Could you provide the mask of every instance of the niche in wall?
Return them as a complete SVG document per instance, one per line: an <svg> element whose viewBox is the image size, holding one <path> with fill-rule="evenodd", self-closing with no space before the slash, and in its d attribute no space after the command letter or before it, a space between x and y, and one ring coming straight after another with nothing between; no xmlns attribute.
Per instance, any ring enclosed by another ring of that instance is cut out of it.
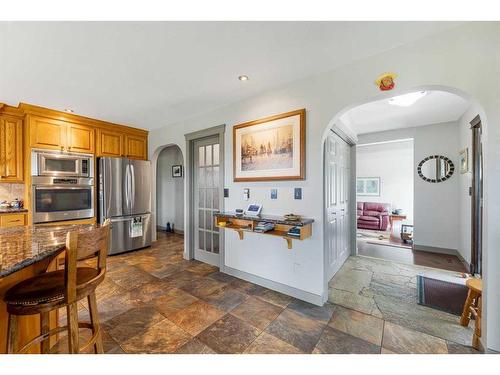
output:
<svg viewBox="0 0 500 375"><path fill-rule="evenodd" d="M175 165L181 165L184 169L184 161L179 146L166 146L161 152L158 158L157 167L157 201L157 228L164 231L168 222L174 227L175 232L184 233L184 178L174 178L172 175L172 167Z"/></svg>

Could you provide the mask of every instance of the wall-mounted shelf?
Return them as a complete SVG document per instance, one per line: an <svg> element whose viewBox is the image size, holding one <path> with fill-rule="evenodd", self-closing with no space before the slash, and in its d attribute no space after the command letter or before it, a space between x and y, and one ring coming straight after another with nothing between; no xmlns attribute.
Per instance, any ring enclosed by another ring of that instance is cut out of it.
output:
<svg viewBox="0 0 500 375"><path fill-rule="evenodd" d="M237 232L240 240L244 240L244 232L250 232L267 235L282 237L287 243L288 249L292 249L292 240L303 240L312 236L312 224L315 220L306 218L298 221L290 221L278 216L261 215L257 217L238 215L234 213L230 212L228 213L215 213L215 225L220 228L233 230ZM274 222L275 226L275 229L267 232L259 232L255 231L255 228L260 221ZM287 234L289 230L294 227L300 227L300 236L292 236Z"/></svg>

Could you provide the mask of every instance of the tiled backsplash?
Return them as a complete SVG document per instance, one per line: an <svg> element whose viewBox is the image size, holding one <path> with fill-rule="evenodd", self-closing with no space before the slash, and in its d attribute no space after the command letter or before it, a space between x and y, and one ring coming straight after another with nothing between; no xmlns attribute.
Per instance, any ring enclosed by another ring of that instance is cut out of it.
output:
<svg viewBox="0 0 500 375"><path fill-rule="evenodd" d="M23 184L5 183L0 183L0 201L4 201L5 200L9 202L17 198L21 200L24 200L24 186Z"/></svg>

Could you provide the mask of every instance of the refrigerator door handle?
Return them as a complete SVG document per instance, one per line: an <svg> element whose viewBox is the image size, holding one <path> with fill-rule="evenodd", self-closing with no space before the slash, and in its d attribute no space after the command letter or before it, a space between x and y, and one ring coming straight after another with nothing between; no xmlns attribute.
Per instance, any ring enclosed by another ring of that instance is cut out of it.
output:
<svg viewBox="0 0 500 375"><path fill-rule="evenodd" d="M135 205L135 174L134 165L131 164L130 166L131 174L131 213L133 212L133 208Z"/></svg>
<svg viewBox="0 0 500 375"><path fill-rule="evenodd" d="M127 165L125 171L125 189L124 189L126 208L127 206L127 212L130 213L130 165Z"/></svg>

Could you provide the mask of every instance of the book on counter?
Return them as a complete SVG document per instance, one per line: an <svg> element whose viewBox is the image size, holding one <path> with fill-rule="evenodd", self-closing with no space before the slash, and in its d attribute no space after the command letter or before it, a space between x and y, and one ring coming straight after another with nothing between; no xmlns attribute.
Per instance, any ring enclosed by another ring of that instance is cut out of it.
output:
<svg viewBox="0 0 500 375"><path fill-rule="evenodd" d="M255 232L261 232L261 233L269 231L274 229L275 228L275 224L271 222L262 221L258 222L258 223L254 229Z"/></svg>
<svg viewBox="0 0 500 375"><path fill-rule="evenodd" d="M295 226L295 227L290 228L287 233L287 235L295 237L300 237L300 227Z"/></svg>

